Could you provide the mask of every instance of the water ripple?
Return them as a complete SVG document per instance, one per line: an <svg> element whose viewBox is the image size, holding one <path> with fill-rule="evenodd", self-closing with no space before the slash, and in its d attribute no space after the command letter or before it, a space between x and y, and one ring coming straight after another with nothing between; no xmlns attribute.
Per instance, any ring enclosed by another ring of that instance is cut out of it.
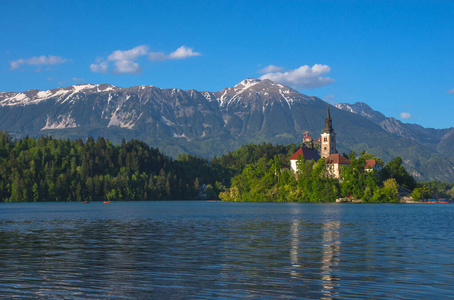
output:
<svg viewBox="0 0 454 300"><path fill-rule="evenodd" d="M453 296L454 262L452 255L454 248L452 206L396 205L264 204L185 202L125 202L106 205L94 203L89 205L70 203L6 204L0 205L0 297L5 298L111 298L128 299L133 298L252 299L353 299L357 298L380 299L445 299Z"/></svg>

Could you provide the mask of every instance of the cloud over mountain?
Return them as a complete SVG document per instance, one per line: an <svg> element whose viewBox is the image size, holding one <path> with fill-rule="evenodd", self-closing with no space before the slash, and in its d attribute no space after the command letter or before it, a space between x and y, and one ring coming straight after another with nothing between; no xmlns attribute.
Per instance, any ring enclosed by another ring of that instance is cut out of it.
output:
<svg viewBox="0 0 454 300"><path fill-rule="evenodd" d="M33 65L37 66L48 65L56 65L61 64L67 61L67 59L65 58L60 57L51 55L45 56L46 55L42 55L37 57L37 56L26 59L18 59L10 62L10 66L11 70L19 69L21 65Z"/></svg>
<svg viewBox="0 0 454 300"><path fill-rule="evenodd" d="M183 59L201 55L201 53L193 51L193 48L189 48L185 46L181 46L173 52L169 54L166 54L162 52L153 52L148 54L148 59L152 61L174 60L179 59Z"/></svg>
<svg viewBox="0 0 454 300"><path fill-rule="evenodd" d="M120 61L129 60L127 61L136 60L139 56L146 55L148 52L148 47L144 45L142 45L125 51L117 50L108 56L107 60L110 61Z"/></svg>
<svg viewBox="0 0 454 300"><path fill-rule="evenodd" d="M316 64L311 67L307 65L305 65L293 70L288 70L284 72L276 71L267 73L261 76L260 79L269 79L273 81L288 85L293 87L299 89L315 88L327 85L333 82L334 80L333 78L323 76L330 72L331 68L327 65Z"/></svg>
<svg viewBox="0 0 454 300"><path fill-rule="evenodd" d="M142 73L142 69L139 65L139 64L133 61L127 60L119 60L114 63L115 65L114 73L121 74L137 74Z"/></svg>
<svg viewBox="0 0 454 300"><path fill-rule="evenodd" d="M170 54L166 54L162 52L149 52L149 46L141 45L128 50L117 50L113 52L105 59L103 58L98 60L97 63L90 64L90 69L92 72L103 73L107 73L113 64L114 68L112 73L121 74L138 74L142 72L142 69L137 61L142 56L148 56L149 61L157 61L170 60L183 59L195 56L200 56L200 52L194 52L193 48L189 48L185 46L182 46Z"/></svg>
<svg viewBox="0 0 454 300"><path fill-rule="evenodd" d="M142 72L141 68L137 62L134 62L141 56L145 56L148 52L148 47L144 45L141 45L125 51L120 50L116 50L105 59L101 59L96 63L90 65L90 69L92 72L103 73L107 73L112 62L115 67L113 72L117 74L138 74Z"/></svg>
<svg viewBox="0 0 454 300"><path fill-rule="evenodd" d="M452 94L454 94L454 89L450 89L452 90L448 90L447 93Z"/></svg>
<svg viewBox="0 0 454 300"><path fill-rule="evenodd" d="M286 68L282 67L273 65L267 65L269 66L262 68L264 69L259 70L258 73L270 73L283 71Z"/></svg>
<svg viewBox="0 0 454 300"><path fill-rule="evenodd" d="M406 112L401 112L400 114L400 118L405 119L410 119L412 117L410 113Z"/></svg>

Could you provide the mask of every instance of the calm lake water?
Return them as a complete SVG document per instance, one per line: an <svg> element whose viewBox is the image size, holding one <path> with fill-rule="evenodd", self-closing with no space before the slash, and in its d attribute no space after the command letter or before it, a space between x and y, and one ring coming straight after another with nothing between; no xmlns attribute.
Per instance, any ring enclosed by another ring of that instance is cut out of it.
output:
<svg viewBox="0 0 454 300"><path fill-rule="evenodd" d="M158 299L223 299L276 299L350 299L357 298L380 299L445 299L454 297L454 205L446 204L323 204L175 202L113 202L109 204L97 203L34 203L0 204L0 298L36 298L77 299L81 298Z"/></svg>

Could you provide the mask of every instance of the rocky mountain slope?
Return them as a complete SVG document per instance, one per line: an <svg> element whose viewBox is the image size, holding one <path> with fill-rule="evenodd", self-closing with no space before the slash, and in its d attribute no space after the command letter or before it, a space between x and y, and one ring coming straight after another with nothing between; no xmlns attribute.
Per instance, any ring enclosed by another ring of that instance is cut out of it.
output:
<svg viewBox="0 0 454 300"><path fill-rule="evenodd" d="M234 86L217 92L201 92L193 90L163 89L152 86L141 86L122 88L104 84L99 85L85 84L44 91L32 90L21 93L0 93L0 130L6 130L11 134L19 137L27 134L31 136L50 135L61 138L80 138L104 136L116 143L133 138L141 139L173 156L183 153L191 153L207 157L220 155L237 148L243 144L267 142L284 144L301 142L303 132L308 131L315 139L322 132L326 115L327 103L316 97L304 95L289 87L269 80L247 79ZM331 114L335 131L338 135L339 151L343 152L367 150L387 161L398 155L402 156L408 169L420 180L436 179L454 181L454 159L436 152L437 146L448 150L453 134L447 136L445 145L441 142L436 145L428 137L424 143L383 125L390 119L364 105L361 109L354 105L348 109L332 107ZM414 136L420 138L420 131L427 130L415 124L412 130ZM402 130L411 130L403 125Z"/></svg>
<svg viewBox="0 0 454 300"><path fill-rule="evenodd" d="M443 129L425 128L416 124L404 123L391 117L386 117L381 113L372 109L371 107L366 104L361 102L359 102L352 104L342 103L335 105L337 108L360 115L372 121L388 132L394 135L413 140L420 144L434 149L443 154L454 154L454 127Z"/></svg>

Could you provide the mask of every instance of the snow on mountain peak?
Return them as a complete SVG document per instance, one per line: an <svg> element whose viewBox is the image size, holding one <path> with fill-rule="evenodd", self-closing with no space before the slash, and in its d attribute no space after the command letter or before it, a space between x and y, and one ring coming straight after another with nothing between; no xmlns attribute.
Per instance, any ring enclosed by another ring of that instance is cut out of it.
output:
<svg viewBox="0 0 454 300"><path fill-rule="evenodd" d="M90 88L96 87L96 85L90 84L78 84L80 85L75 85L71 86L74 91L74 92L78 92L88 89L92 89Z"/></svg>
<svg viewBox="0 0 454 300"><path fill-rule="evenodd" d="M235 85L233 90L241 92L255 85L261 81L260 79L248 78Z"/></svg>
<svg viewBox="0 0 454 300"><path fill-rule="evenodd" d="M119 88L116 87L108 84L79 84L77 85L73 85L68 88L72 88L73 93L83 92L87 91L94 92L102 92L111 91Z"/></svg>
<svg viewBox="0 0 454 300"><path fill-rule="evenodd" d="M47 100L51 98L57 98L57 101L63 102L73 95L77 93L88 93L105 92L114 90L119 88L114 86L106 84L80 84L66 87L43 91L35 90L31 90L23 92L17 93L10 93L6 92L0 93L0 106L22 106L34 104Z"/></svg>
<svg viewBox="0 0 454 300"><path fill-rule="evenodd" d="M285 85L266 79L260 79L248 78L233 86L214 93L202 92L202 96L209 101L214 101L218 103L220 107L226 107L234 103L259 103L264 106L270 103L280 102L285 103L291 108L295 103L302 102L310 102L314 101L315 97L307 96ZM79 94L109 93L121 90L126 94L140 93L141 94L146 93L149 98L148 89L154 86L138 86L125 89L106 84L89 84L87 83L58 88L44 91L35 90L31 90L19 93L0 93L0 106L22 106L34 104L50 100L60 104L69 101L72 103L78 98L83 99L83 95L80 97L73 97ZM182 90L175 89L171 89L171 95L182 93ZM196 91L186 91L191 95ZM110 102L111 96L108 98Z"/></svg>
<svg viewBox="0 0 454 300"><path fill-rule="evenodd" d="M353 104L344 103L340 103L335 105L337 108L357 114L367 118L370 120L374 121L375 123L379 123L386 119L386 116L385 116L381 113L372 109L370 106L365 103L361 102L357 102Z"/></svg>
<svg viewBox="0 0 454 300"><path fill-rule="evenodd" d="M222 91L215 93L216 96L221 107L229 106L231 104L240 101L249 101L254 98L258 97L267 102L279 101L283 101L287 103L290 108L295 102L310 102L314 101L314 97L306 96L287 86L267 79L259 79L249 78L242 81L233 87L223 89Z"/></svg>

